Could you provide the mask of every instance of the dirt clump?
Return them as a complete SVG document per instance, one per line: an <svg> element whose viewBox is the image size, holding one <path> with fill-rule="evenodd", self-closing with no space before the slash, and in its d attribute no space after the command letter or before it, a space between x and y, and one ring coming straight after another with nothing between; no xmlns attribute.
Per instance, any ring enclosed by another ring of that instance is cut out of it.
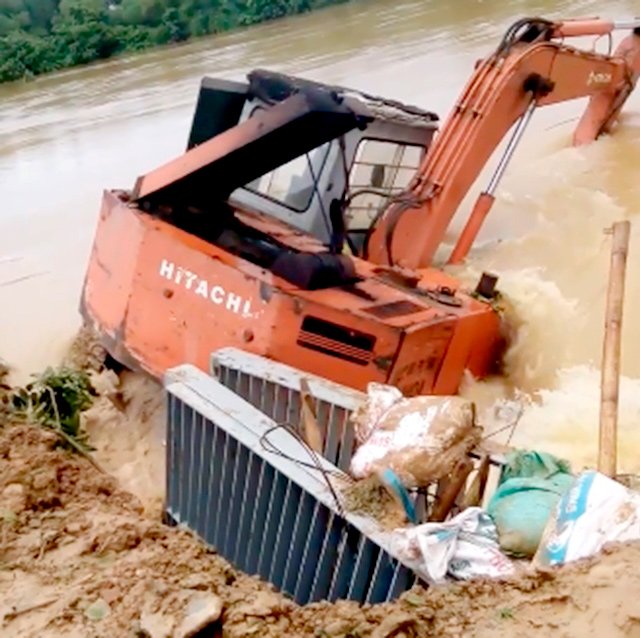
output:
<svg viewBox="0 0 640 638"><path fill-rule="evenodd" d="M91 444L95 449L93 457L101 466L118 480L121 487L139 498L147 514L157 519L160 517L165 492L166 420L165 397L162 386L147 376L126 371L118 375L109 370L104 370L99 373L91 373L91 382L98 395L92 406L82 414L82 426L87 431Z"/></svg>
<svg viewBox="0 0 640 638"><path fill-rule="evenodd" d="M167 636L188 635L207 612L228 607L232 590L236 599L247 601L267 587L256 580L238 573L186 531L167 527L145 516L142 505L136 497L121 490L114 478L97 470L86 459L62 449L56 436L39 427L20 424L4 426L0 431L0 636L134 636L144 632L141 623L168 628Z"/></svg>
<svg viewBox="0 0 640 638"><path fill-rule="evenodd" d="M101 343L97 333L88 326L84 325L79 329L64 358L63 365L76 369L91 371L99 371L103 369L105 361L107 358L107 353Z"/></svg>
<svg viewBox="0 0 640 638"><path fill-rule="evenodd" d="M345 484L341 491L344 501L344 506L347 511L372 517L385 529L389 530L406 526L407 522L406 516L401 507L381 482L376 474L366 478Z"/></svg>

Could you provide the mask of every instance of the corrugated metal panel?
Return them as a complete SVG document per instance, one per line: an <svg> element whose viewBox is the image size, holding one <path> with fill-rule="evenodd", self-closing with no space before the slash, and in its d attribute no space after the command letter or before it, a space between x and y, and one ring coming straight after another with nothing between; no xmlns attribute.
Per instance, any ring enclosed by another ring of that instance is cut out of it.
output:
<svg viewBox="0 0 640 638"><path fill-rule="evenodd" d="M314 375L303 373L291 367L233 348L224 348L213 353L211 359L211 373L224 385L241 396L278 423L287 423L298 430L301 423L301 407L300 384L302 376L308 381L310 392L314 400L318 422L324 436L324 457L346 473L355 447L353 429L348 423L351 412L361 405L365 398L364 394Z"/></svg>
<svg viewBox="0 0 640 638"><path fill-rule="evenodd" d="M168 397L167 490L166 513L175 523L186 525L239 569L251 574L257 574L291 596L300 604L321 600L349 599L365 603L376 603L394 599L415 582L415 574L390 550L389 537L371 518L342 513L332 496L327 484L326 472L340 473L338 469L327 460L318 460L323 471L300 465L309 461L306 451L285 431L277 429L269 433L269 442L290 458L267 451L260 438L275 425L274 421L217 381L191 366L183 365L168 372L165 383Z"/></svg>
<svg viewBox="0 0 640 638"><path fill-rule="evenodd" d="M212 353L210 368L213 375L224 385L248 401L278 423L287 423L299 430L302 424L300 382L303 377L307 380L315 405L318 423L324 438L324 457L344 472L348 472L350 461L355 450L354 430L349 421L352 412L365 401L366 395L318 376L305 373L297 369L233 348L225 348ZM414 504L419 522L427 519L430 497L426 494L413 493L410 497ZM435 493L436 485L430 492Z"/></svg>

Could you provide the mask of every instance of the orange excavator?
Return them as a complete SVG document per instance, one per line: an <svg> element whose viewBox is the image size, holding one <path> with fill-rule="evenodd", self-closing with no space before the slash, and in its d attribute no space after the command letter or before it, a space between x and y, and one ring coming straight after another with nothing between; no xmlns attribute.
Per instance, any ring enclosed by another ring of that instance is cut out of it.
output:
<svg viewBox="0 0 640 638"><path fill-rule="evenodd" d="M501 140L514 129L487 189L481 193L447 260L457 264L465 258L493 202L496 189L535 109L582 97L591 98L574 134L574 144L586 144L612 129L640 74L640 20L614 22L598 19L555 21L536 18L518 20L507 30L496 50L479 64L439 133L437 115L415 107L345 88L259 70L251 72L244 83L204 78L185 153L138 179L132 190L105 191L80 306L85 322L98 332L108 353L120 364L161 377L167 368L187 361L207 371L212 351L231 345L362 390L371 380L395 385L407 395L456 393L466 370L480 378L496 370L503 344L500 316L495 307L497 277L484 273L475 290L465 290L458 281L433 265L453 216ZM610 36L617 28L630 31L615 51L604 54L569 46L567 39L583 36Z"/></svg>

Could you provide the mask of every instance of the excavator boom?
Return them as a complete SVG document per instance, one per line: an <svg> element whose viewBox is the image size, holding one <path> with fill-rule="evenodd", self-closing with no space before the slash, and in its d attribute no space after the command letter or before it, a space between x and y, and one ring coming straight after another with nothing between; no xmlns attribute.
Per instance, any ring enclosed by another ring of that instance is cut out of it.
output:
<svg viewBox="0 0 640 638"><path fill-rule="evenodd" d="M521 121L488 189L482 193L454 249L450 261L459 262L468 252L493 202L493 193L522 132L535 108L585 97L592 98L574 133L574 144L586 144L611 129L624 103L635 87L640 69L640 22L618 23L596 20L557 22L535 19L517 21L507 33L494 53L479 64L428 153L408 190L381 215L369 238L366 257L372 262L412 269L429 267L460 204L501 141L517 121ZM635 29L620 44L612 56L575 48L555 39L576 36L608 34L620 27Z"/></svg>

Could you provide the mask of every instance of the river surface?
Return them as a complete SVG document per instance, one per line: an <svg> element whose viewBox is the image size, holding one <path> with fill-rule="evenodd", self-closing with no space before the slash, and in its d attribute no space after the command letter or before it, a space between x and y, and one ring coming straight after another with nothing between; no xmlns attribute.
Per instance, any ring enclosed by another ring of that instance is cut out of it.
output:
<svg viewBox="0 0 640 638"><path fill-rule="evenodd" d="M239 80L252 68L263 67L345 85L421 105L445 117L472 70L475 60L491 52L509 24L525 14L552 17L601 16L623 18L640 14L640 4L631 1L439 0L360 0L345 5L134 57L66 71L31 82L0 86L0 356L15 365L18 378L60 359L79 324L78 301L103 188L132 186L136 177L180 153L185 145L199 83L204 74ZM570 458L577 467L595 461L598 417L599 372L610 239L602 232L617 219L631 219L632 227L623 336L623 370L620 424L621 470L640 471L640 180L640 94L635 94L627 105L622 125L615 135L583 149L570 148L569 137L585 103L580 101L538 111L502 185L496 205L462 275L474 275L487 268L500 275L500 286L515 308L517 333L507 359L509 378L468 385L465 392L479 401L488 429L501 427L523 408L513 442L549 450ZM604 52L609 44L600 39L596 48Z"/></svg>

